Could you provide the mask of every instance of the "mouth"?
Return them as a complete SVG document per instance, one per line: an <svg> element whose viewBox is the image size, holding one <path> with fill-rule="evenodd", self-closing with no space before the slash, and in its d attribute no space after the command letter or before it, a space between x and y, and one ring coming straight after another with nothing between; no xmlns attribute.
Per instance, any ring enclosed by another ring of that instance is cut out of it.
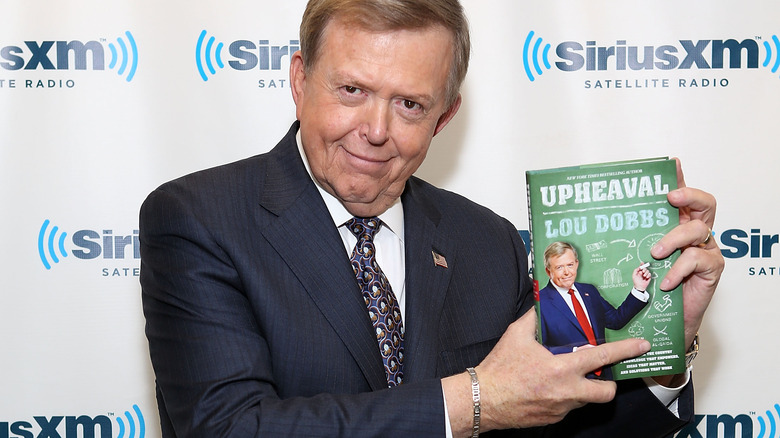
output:
<svg viewBox="0 0 780 438"><path fill-rule="evenodd" d="M351 166L359 170L369 171L367 172L375 171L387 164L390 160L390 158L378 157L357 152L351 151L342 145L341 150L344 152L346 160Z"/></svg>

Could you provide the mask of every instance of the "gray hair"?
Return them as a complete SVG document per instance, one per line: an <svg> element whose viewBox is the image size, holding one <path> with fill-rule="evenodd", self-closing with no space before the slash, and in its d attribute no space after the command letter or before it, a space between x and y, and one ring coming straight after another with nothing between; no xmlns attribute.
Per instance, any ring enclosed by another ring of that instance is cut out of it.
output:
<svg viewBox="0 0 780 438"><path fill-rule="evenodd" d="M370 31L388 31L406 29L420 29L438 25L449 31L453 38L453 57L446 88L447 107L454 103L467 72L470 54L470 39L467 19L459 0L310 0L305 9L300 27L300 45L305 67L309 72L321 56L322 37L328 24L335 20Z"/></svg>

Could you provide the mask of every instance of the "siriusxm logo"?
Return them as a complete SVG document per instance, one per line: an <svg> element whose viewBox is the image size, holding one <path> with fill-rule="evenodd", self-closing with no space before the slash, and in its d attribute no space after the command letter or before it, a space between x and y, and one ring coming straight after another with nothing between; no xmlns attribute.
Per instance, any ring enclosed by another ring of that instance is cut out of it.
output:
<svg viewBox="0 0 780 438"><path fill-rule="evenodd" d="M780 437L780 431L777 426L780 419L780 404L775 404L772 410L767 410L764 415L756 416L755 412L733 416L725 414L719 415L695 415L693 422L684 428L677 434L675 438L754 438L775 438ZM758 434L754 436L754 421L752 417L756 417L758 424Z"/></svg>
<svg viewBox="0 0 780 438"><path fill-rule="evenodd" d="M226 46L224 42L218 42L214 36L208 37L207 31L203 30L198 37L196 45L196 66L202 81L208 81L209 77L216 74L217 68L222 69L228 66L234 70L247 70L276 71L282 70L282 62L285 57L289 57L299 49L299 41L291 39L288 44L280 45L272 45L269 40L260 40L256 42L248 40L237 40L230 43Z"/></svg>
<svg viewBox="0 0 780 438"><path fill-rule="evenodd" d="M66 241L76 247L69 252L74 256L79 259L95 259L102 256L103 259L125 259L129 258L140 259L140 247L138 235L139 231L134 230L132 235L114 235L113 230L102 230L102 233L88 229L76 231L69 240L68 233L61 230L56 226L50 226L51 222L46 218L39 231L38 238L38 251L41 262L48 271L53 265L58 263L70 254L66 247Z"/></svg>
<svg viewBox="0 0 780 438"><path fill-rule="evenodd" d="M132 405L132 411L125 411L123 416L116 416L112 413L91 417L86 415L76 416L34 416L32 421L16 421L12 422L0 421L0 438L96 438L145 438L145 421L142 413L138 405ZM117 435L114 434L114 421L109 417L114 417L117 427Z"/></svg>
<svg viewBox="0 0 780 438"><path fill-rule="evenodd" d="M780 242L780 235L776 234L765 234L758 228L751 228L749 232L739 229L729 229L722 232L720 237L723 256L727 258L741 258L745 257L756 258L771 258L773 255L773 247Z"/></svg>
<svg viewBox="0 0 780 438"><path fill-rule="evenodd" d="M751 265L747 267L747 274L752 277L759 277L780 276L780 266L773 260L775 246L780 242L780 235L762 232L761 228L752 228L748 231L740 229L727 229L720 234L720 244L722 255L728 259L740 259L747 258Z"/></svg>
<svg viewBox="0 0 780 438"><path fill-rule="evenodd" d="M128 82L134 78L138 64L138 49L134 38L131 32L127 31L123 36L117 37L115 43L106 40L82 42L77 40L67 41L25 41L24 46L16 45L11 45L0 47L0 68L13 71L18 70L89 70L106 70L106 62L109 69L114 70Z"/></svg>
<svg viewBox="0 0 780 438"><path fill-rule="evenodd" d="M552 69L553 65L560 71L569 72L584 70L588 71L667 70L688 70L692 69L707 70L730 68L739 69L745 66L749 69L756 69L759 65L761 46L764 50L762 66L768 68L774 75L780 67L780 39L774 34L771 39L772 44L758 37L739 41L735 39L717 40L679 40L673 44L653 45L637 45L629 44L628 40L617 40L614 44L602 45L594 41L579 42L573 41L561 42L555 46L554 52L557 59L551 61L553 47L542 38L535 35L534 31L529 31L523 46L523 60L525 72L529 81L533 82L547 70Z"/></svg>

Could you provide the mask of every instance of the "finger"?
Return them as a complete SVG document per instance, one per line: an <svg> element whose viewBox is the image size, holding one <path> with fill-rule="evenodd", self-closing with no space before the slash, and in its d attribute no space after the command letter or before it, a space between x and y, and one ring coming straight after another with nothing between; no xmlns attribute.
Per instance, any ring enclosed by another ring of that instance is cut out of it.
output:
<svg viewBox="0 0 780 438"><path fill-rule="evenodd" d="M684 281L682 292L685 327L686 345L690 345L701 324L703 316L714 294L724 267L724 259L717 248L707 249L692 247L683 252L664 278L659 287L662 291L670 291L677 287Z"/></svg>
<svg viewBox="0 0 780 438"><path fill-rule="evenodd" d="M713 195L698 189L690 188L687 187L669 192L667 198L672 206L678 207L680 222L682 224L694 220L700 220L704 222L711 228L713 227L717 204Z"/></svg>
<svg viewBox="0 0 780 438"><path fill-rule="evenodd" d="M674 228L660 239L651 249L651 256L657 259L662 259L667 257L672 254L675 250L699 245L706 242L706 249L717 249L717 244L711 236L711 229L705 222L698 220L694 220L680 225Z"/></svg>
<svg viewBox="0 0 780 438"><path fill-rule="evenodd" d="M695 247L691 247L684 250L666 274L659 286L661 290L666 291L672 290L684 281L694 275L702 282L698 287L703 288L714 287L717 283L724 264L722 255L717 247L709 249Z"/></svg>
<svg viewBox="0 0 780 438"><path fill-rule="evenodd" d="M636 357L642 355L650 350L650 343L643 339L627 339L619 341L606 343L592 348L580 349L568 356L577 361L576 366L577 372L583 376L593 371L623 360Z"/></svg>
<svg viewBox="0 0 780 438"><path fill-rule="evenodd" d="M673 157L676 163L677 183L677 187L680 188L686 187L684 175L682 168L681 161L678 157Z"/></svg>
<svg viewBox="0 0 780 438"><path fill-rule="evenodd" d="M587 395L580 401L584 404L593 403L606 403L610 401L615 397L617 386L616 381L596 379L584 379L584 385L583 387Z"/></svg>
<svg viewBox="0 0 780 438"><path fill-rule="evenodd" d="M706 223L711 229L713 226L716 208L716 199L710 194L701 190L688 188L685 182L684 174L682 168L681 161L675 157L677 172L678 189L673 191L668 194L668 199L671 204L680 209L680 218L681 224L690 220L700 219Z"/></svg>
<svg viewBox="0 0 780 438"><path fill-rule="evenodd" d="M635 357L645 353L651 348L648 341L640 339L628 339L626 340L603 344L590 348L578 349L576 353L564 355L576 361L576 372L583 377L589 373L622 360ZM615 382L595 379L583 379L579 380L582 385L577 385L577 399L582 403L605 403L610 401L615 397L616 386Z"/></svg>

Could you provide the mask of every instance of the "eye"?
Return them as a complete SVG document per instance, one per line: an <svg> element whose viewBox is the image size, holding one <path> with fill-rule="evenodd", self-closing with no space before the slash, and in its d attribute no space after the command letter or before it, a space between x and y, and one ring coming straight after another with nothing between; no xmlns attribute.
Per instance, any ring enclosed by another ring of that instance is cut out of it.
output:
<svg viewBox="0 0 780 438"><path fill-rule="evenodd" d="M344 86L343 89L349 94L356 94L360 92L360 89L354 86Z"/></svg>
<svg viewBox="0 0 780 438"><path fill-rule="evenodd" d="M402 103L405 108L411 110L416 110L421 108L421 105L416 102L406 99L404 99Z"/></svg>

